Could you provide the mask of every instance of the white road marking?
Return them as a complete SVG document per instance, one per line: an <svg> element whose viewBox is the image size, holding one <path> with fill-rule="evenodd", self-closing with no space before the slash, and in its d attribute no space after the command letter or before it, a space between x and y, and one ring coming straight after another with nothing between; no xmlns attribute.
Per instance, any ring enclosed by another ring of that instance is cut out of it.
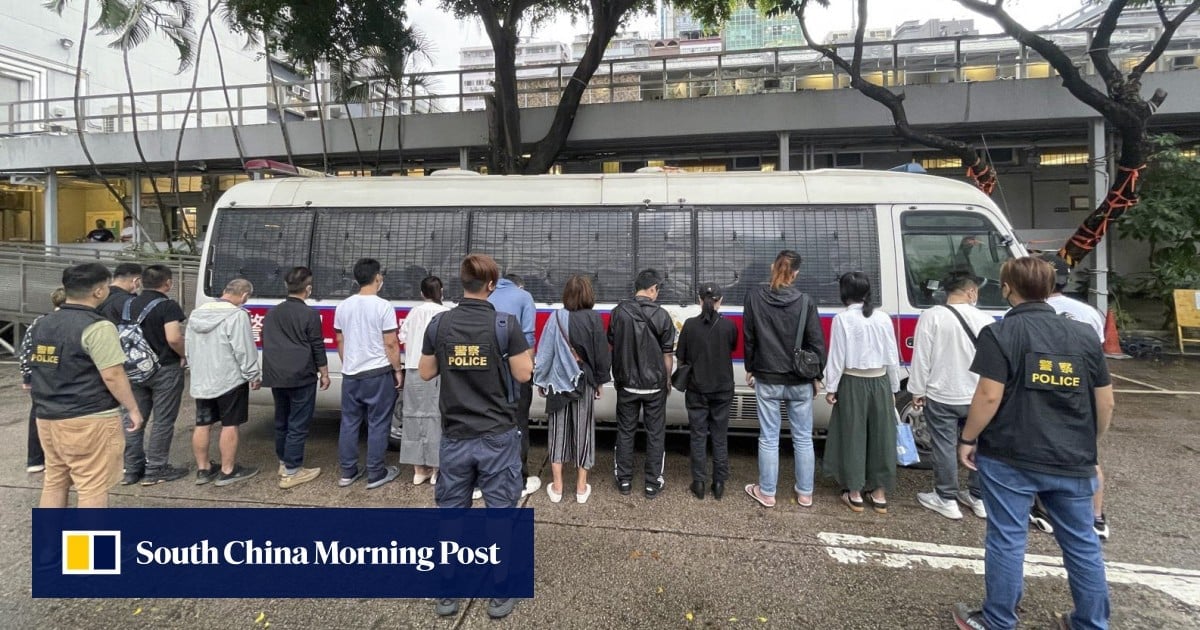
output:
<svg viewBox="0 0 1200 630"><path fill-rule="evenodd" d="M823 532L816 536L827 545L826 551L832 559L842 564L875 564L893 568L905 568L921 565L937 569L964 569L980 575L984 573L983 548L966 547ZM1105 562L1108 582L1144 586L1164 593L1190 606L1200 608L1200 571L1194 570L1112 562ZM1061 558L1042 555L1026 554L1024 572L1026 577L1048 577L1067 578Z"/></svg>

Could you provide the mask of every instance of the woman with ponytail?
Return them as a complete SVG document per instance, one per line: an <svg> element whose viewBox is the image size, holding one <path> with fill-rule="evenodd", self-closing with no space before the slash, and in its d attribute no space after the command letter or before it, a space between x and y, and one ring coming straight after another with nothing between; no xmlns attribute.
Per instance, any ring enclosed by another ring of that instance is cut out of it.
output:
<svg viewBox="0 0 1200 630"><path fill-rule="evenodd" d="M438 471L442 424L440 409L440 376L427 382L419 378L417 367L420 361L423 339L427 328L434 316L448 310L442 303L443 293L443 283L437 276L428 276L421 281L420 288L424 302L410 310L401 325L399 338L405 349L405 364L407 368L402 392L404 421L399 459L400 463L414 465L413 483L418 486L426 481L436 485Z"/></svg>
<svg viewBox="0 0 1200 630"><path fill-rule="evenodd" d="M896 463L895 395L900 389L898 348L892 321L888 314L874 307L870 298L871 284L866 274L856 271L843 274L839 280L841 299L848 309L835 317L831 329L829 357L825 372L826 401L833 407L824 460L826 473L834 477L842 488L841 500L854 512L862 512L864 508L863 494L868 492L874 511L887 513L887 492L894 487Z"/></svg>
<svg viewBox="0 0 1200 630"><path fill-rule="evenodd" d="M798 373L793 360L797 338L801 338L801 349L815 354L823 368L826 351L819 313L813 300L794 286L800 270L801 258L796 251L784 250L778 254L772 266L770 285L749 292L744 308L744 355L747 385L755 388L760 431L758 454L759 482L745 486L745 491L762 506L770 508L776 505L776 489L779 473L779 441L782 418L782 405L787 405L795 456L795 501L802 507L812 507L815 462L812 440L813 421L812 402L815 391L815 381Z"/></svg>
<svg viewBox="0 0 1200 630"><path fill-rule="evenodd" d="M734 392L732 356L737 344L737 332L734 324L719 314L722 301L722 289L713 282L700 285L698 301L702 307L701 315L689 319L684 323L676 351L680 369L690 369L685 389L685 403L689 419L691 443L692 492L697 499L703 499L706 492L708 438L711 434L713 457L711 487L714 499L722 499L729 472L727 437L730 411Z"/></svg>

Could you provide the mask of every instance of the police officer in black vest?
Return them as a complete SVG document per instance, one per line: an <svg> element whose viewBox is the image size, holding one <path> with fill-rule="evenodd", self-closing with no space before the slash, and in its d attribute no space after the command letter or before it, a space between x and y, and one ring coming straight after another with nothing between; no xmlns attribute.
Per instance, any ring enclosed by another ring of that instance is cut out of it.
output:
<svg viewBox="0 0 1200 630"><path fill-rule="evenodd" d="M1027 257L1005 262L1000 272L1001 292L1013 307L1002 321L985 327L979 336L976 355L971 370L981 376L960 438L959 457L964 466L978 471L988 516L985 544L985 597L982 610L972 610L959 603L953 613L960 628L1002 630L1017 627L1017 605L1021 597L1029 512L1036 494L1045 507L1062 551L1076 610L1059 618L1060 627L1083 629L1107 628L1110 606L1100 541L1092 526L1092 500L1096 485L1097 440L1109 427L1114 407L1111 382L1103 353L1088 325L1061 317L1045 301L1054 287L1054 269L1041 258Z"/></svg>
<svg viewBox="0 0 1200 630"><path fill-rule="evenodd" d="M39 439L45 452L45 475L40 507L66 507L70 485L76 486L79 507L108 507L108 490L120 481L124 443L120 407L127 408L131 432L141 427L142 419L124 369L125 358L114 324L95 310L108 295L110 274L102 264L89 263L68 268L61 275L67 300L59 309L42 317L32 331L32 353L30 357L32 395Z"/></svg>
<svg viewBox="0 0 1200 630"><path fill-rule="evenodd" d="M527 341L515 317L509 314L499 314L487 299L499 281L499 267L490 256L474 254L463 260L460 274L465 296L455 309L436 315L426 330L419 367L419 376L427 382L441 374L440 407L444 421L439 454L439 476L434 495L439 508L470 508L473 488L480 488L488 508L516 508L524 482L521 473L521 434L516 422L517 386L532 379L533 365ZM507 616L512 610L515 599L491 599L487 612L493 619ZM456 615L459 609L458 599L440 599L435 612L442 616Z"/></svg>

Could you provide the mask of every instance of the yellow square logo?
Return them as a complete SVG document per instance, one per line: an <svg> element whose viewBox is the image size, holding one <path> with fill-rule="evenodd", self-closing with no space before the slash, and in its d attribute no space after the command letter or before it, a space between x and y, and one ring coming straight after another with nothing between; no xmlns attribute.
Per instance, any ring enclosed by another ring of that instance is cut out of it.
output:
<svg viewBox="0 0 1200 630"><path fill-rule="evenodd" d="M62 575L120 575L120 531L62 531Z"/></svg>

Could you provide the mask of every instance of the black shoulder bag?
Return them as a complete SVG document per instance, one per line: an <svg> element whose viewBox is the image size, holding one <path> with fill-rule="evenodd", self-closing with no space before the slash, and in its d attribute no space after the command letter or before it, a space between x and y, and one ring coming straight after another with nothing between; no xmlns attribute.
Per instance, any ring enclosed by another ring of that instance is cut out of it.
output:
<svg viewBox="0 0 1200 630"><path fill-rule="evenodd" d="M963 329L972 343L972 346L977 346L977 336L970 328L964 317L955 309L948 305L939 305L950 311L960 323Z"/></svg>
<svg viewBox="0 0 1200 630"><path fill-rule="evenodd" d="M802 378L808 380L815 380L821 377L822 373L820 362L820 358L817 353L804 349L803 342L806 329L809 307L809 296L802 294L801 299L801 315L795 338L795 342L792 357L792 371Z"/></svg>

